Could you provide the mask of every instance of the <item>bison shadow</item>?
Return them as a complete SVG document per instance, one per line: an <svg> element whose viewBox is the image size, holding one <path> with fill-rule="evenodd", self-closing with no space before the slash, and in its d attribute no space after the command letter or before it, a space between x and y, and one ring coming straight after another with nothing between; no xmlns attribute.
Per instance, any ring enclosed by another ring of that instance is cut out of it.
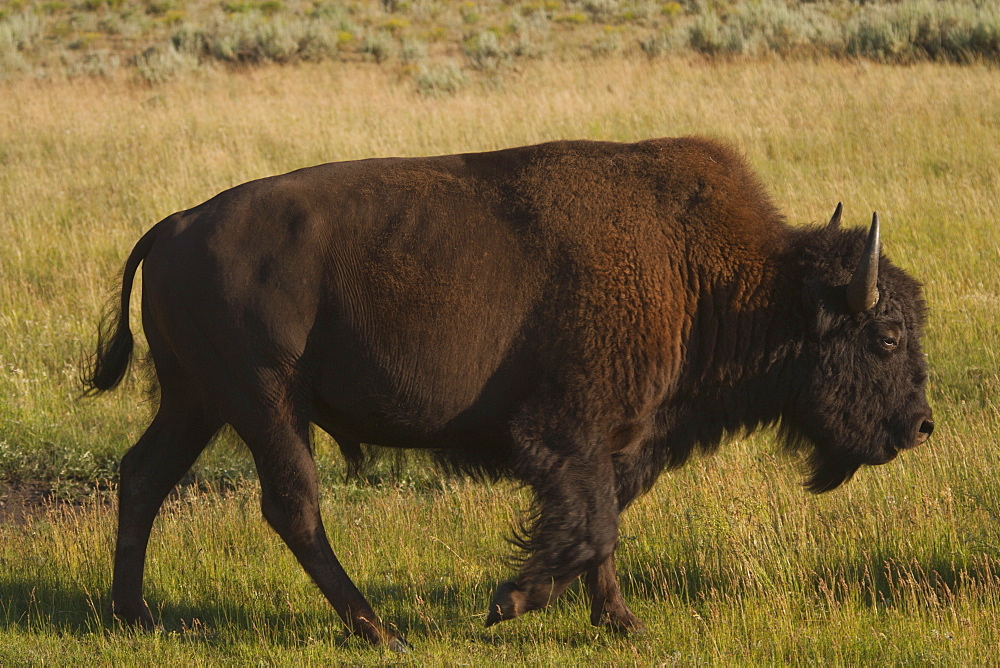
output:
<svg viewBox="0 0 1000 668"><path fill-rule="evenodd" d="M230 629L236 633L266 634L268 644L301 648L303 636L309 635L311 639L347 647L369 647L362 639L348 637L333 609L317 605L301 611L266 603L250 605L227 599L192 599L181 604L157 603L158 595L155 587L150 587L148 599L159 625L156 632L210 645L231 643L233 638L222 629ZM57 630L61 635L79 638L109 632L127 634L144 633L124 626L110 612L110 591L89 592L70 583L40 584L21 578L0 577L0 629L31 633L43 629ZM391 626L405 637L409 632L434 634L435 628L461 622L460 606L452 604L453 613L442 616L443 605L466 593L453 587L434 586L418 593L424 600L435 603L433 624L428 624L420 619L411 587L369 584L367 589L376 605L387 609L394 600L405 613L397 619L387 619ZM316 629L324 629L317 638ZM319 591L315 595L322 601Z"/></svg>
<svg viewBox="0 0 1000 668"><path fill-rule="evenodd" d="M871 608L907 609L913 605L913 586L918 588L923 598L946 602L960 595L968 584L1000 580L987 563L958 564L941 555L924 564L902 554L873 552L853 561L831 562L809 575L808 589L815 598L829 606L856 600ZM157 592L151 588L148 597L160 622L160 632L211 645L232 642L222 629L259 634L267 628L269 644L299 648L303 636L344 647L367 646L360 640L346 636L334 611L317 606L309 610L278 609L274 604L247 605L231 600L191 600L181 604L156 604ZM122 627L110 612L110 592L92 593L68 583L41 585L28 579L0 578L0 628L28 633L48 627L70 636L81 637L97 633L135 633ZM471 606L458 603L472 597L485 614L489 593L500 581L470 591L441 584L399 586L369 581L359 583L377 610L381 610L391 626L405 637L411 634L433 636L442 628L456 628L471 621L480 626L479 614L468 615ZM708 599L758 593L757 585L724 573L706 571L695 562L663 561L632 570L621 569L622 588L627 600L651 604L673 598L696 607ZM587 604L582 586L577 582L555 605L557 610L573 609L580 617L581 632L587 629ZM506 633L482 630L470 636L482 644L504 644L512 641ZM592 638L592 632L578 636L580 643ZM325 629L321 637L316 637L316 628Z"/></svg>

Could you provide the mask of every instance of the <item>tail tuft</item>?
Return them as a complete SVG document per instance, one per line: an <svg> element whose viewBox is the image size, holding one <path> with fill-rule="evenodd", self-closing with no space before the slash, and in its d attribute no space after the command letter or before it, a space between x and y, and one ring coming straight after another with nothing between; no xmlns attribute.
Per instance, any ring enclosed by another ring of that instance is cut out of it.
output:
<svg viewBox="0 0 1000 668"><path fill-rule="evenodd" d="M85 396L95 396L118 386L130 368L133 346L133 338L127 322L127 313L122 318L116 306L112 306L105 315L98 332L98 340L96 353L85 364L83 383Z"/></svg>
<svg viewBox="0 0 1000 668"><path fill-rule="evenodd" d="M151 249L155 235L156 225L137 242L124 266L121 286L120 301L110 305L99 328L97 350L93 357L86 363L83 372L84 395L93 396L115 388L122 380L130 367L133 348L133 337L129 325L129 301L135 273L139 265Z"/></svg>

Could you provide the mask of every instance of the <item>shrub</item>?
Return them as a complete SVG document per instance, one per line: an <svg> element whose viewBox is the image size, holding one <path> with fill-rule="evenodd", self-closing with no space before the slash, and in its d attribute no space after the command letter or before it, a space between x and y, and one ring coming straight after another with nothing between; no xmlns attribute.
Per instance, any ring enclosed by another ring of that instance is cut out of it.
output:
<svg viewBox="0 0 1000 668"><path fill-rule="evenodd" d="M246 14L235 14L217 22L212 30L205 33L206 52L213 57L224 61L244 63L273 62L281 63L294 61L300 58L300 43L307 40L307 22L300 20L264 19L257 11Z"/></svg>
<svg viewBox="0 0 1000 668"><path fill-rule="evenodd" d="M567 12L558 14L552 17L552 20L558 23L570 25L576 25L588 23L589 20L587 15L582 12L576 11L578 12Z"/></svg>
<svg viewBox="0 0 1000 668"><path fill-rule="evenodd" d="M133 65L139 78L148 83L161 83L170 79L180 73L192 71L198 67L198 59L193 53L177 49L171 41L163 46L151 47L135 57Z"/></svg>
<svg viewBox="0 0 1000 668"><path fill-rule="evenodd" d="M739 53L743 51L744 43L742 33L726 28L716 13L707 13L699 15L689 29L689 36L688 45L695 51L710 55Z"/></svg>
<svg viewBox="0 0 1000 668"><path fill-rule="evenodd" d="M236 0L235 1L227 2L223 5L224 10L229 13L243 13L258 12L268 16L273 16L283 10L284 6L281 0L258 0L254 1Z"/></svg>
<svg viewBox="0 0 1000 668"><path fill-rule="evenodd" d="M403 62L408 64L417 62L426 59L428 55L428 48L426 42L413 38L407 38L403 40L400 52L400 58Z"/></svg>
<svg viewBox="0 0 1000 668"><path fill-rule="evenodd" d="M345 13L344 9L336 2L329 0L318 0L313 4L313 9L309 12L309 16L313 18L342 19Z"/></svg>
<svg viewBox="0 0 1000 668"><path fill-rule="evenodd" d="M395 54L396 46L394 39L389 33L383 32L376 32L365 37L361 46L361 52L370 56L378 63L382 63L389 59Z"/></svg>
<svg viewBox="0 0 1000 668"><path fill-rule="evenodd" d="M839 28L833 18L806 4L793 7L778 0L739 4L729 13L722 15L714 11L704 11L696 16L688 31L688 44L693 50L710 55L760 55L768 52L787 55L800 50L840 52L836 45L840 40Z"/></svg>
<svg viewBox="0 0 1000 668"><path fill-rule="evenodd" d="M994 62L1000 61L1000 8L995 3L978 7L969 4L954 2L934 2L925 0L921 2L868 8L854 17L845 27L845 49L847 54L883 61L900 62L928 59L965 62L979 58Z"/></svg>
<svg viewBox="0 0 1000 668"><path fill-rule="evenodd" d="M23 55L25 51L32 49L41 35L41 26L38 17L32 13L19 13L11 16L0 21L0 79L6 78L12 74L27 70L29 66Z"/></svg>
<svg viewBox="0 0 1000 668"><path fill-rule="evenodd" d="M354 37L349 33L345 33L329 22L312 20L303 24L305 28L298 41L298 56L304 61L321 61L335 58L339 52L341 45Z"/></svg>
<svg viewBox="0 0 1000 668"><path fill-rule="evenodd" d="M621 50L623 43L621 32L609 26L605 26L598 38L590 45L591 52L595 55L607 55Z"/></svg>
<svg viewBox="0 0 1000 668"><path fill-rule="evenodd" d="M682 13L683 9L680 3L676 2L667 2L661 6L661 13L665 16L670 17L674 17Z"/></svg>
<svg viewBox="0 0 1000 668"><path fill-rule="evenodd" d="M480 14L478 9L474 2L463 2L460 6L459 10L464 23L468 25L473 25L479 22L480 18Z"/></svg>
<svg viewBox="0 0 1000 668"><path fill-rule="evenodd" d="M300 38L305 36L305 25L299 22L271 21L257 26L256 35L259 51L262 55L262 59L277 62L288 62L298 58Z"/></svg>
<svg viewBox="0 0 1000 668"><path fill-rule="evenodd" d="M687 32L674 28L670 28L655 33L639 41L640 50L650 58L656 58L685 48L689 37Z"/></svg>
<svg viewBox="0 0 1000 668"><path fill-rule="evenodd" d="M34 47L42 36L41 22L38 16L31 12L23 12L11 16L0 21L0 38L12 49L19 51L26 51Z"/></svg>
<svg viewBox="0 0 1000 668"><path fill-rule="evenodd" d="M729 45L739 45L742 52L757 55L768 51L784 55L803 48L818 48L836 41L838 30L833 19L804 4L793 10L785 2L772 2L742 4L728 19L726 30L730 34Z"/></svg>
<svg viewBox="0 0 1000 668"><path fill-rule="evenodd" d="M63 53L63 63L64 71L70 76L107 76L120 68L120 59L118 55L105 49L92 51L77 55L70 55L68 51Z"/></svg>
<svg viewBox="0 0 1000 668"><path fill-rule="evenodd" d="M446 93L451 94L456 92L468 84L468 77L455 62L451 61L442 65L426 66L421 65L416 76L416 82L418 91L424 94L430 95Z"/></svg>
<svg viewBox="0 0 1000 668"><path fill-rule="evenodd" d="M492 31L486 31L469 38L463 45L463 49L473 68L489 72L495 72L509 60L509 54L504 50L496 33Z"/></svg>
<svg viewBox="0 0 1000 668"><path fill-rule="evenodd" d="M397 34L409 27L410 23L406 18L396 17L392 17L384 22L381 27L384 30L386 30L394 34Z"/></svg>
<svg viewBox="0 0 1000 668"><path fill-rule="evenodd" d="M906 28L891 21L882 13L866 12L857 17L849 26L846 41L846 54L861 56L877 60L895 60L908 45L909 40Z"/></svg>
<svg viewBox="0 0 1000 668"><path fill-rule="evenodd" d="M620 4L618 0L585 0L582 4L585 11L591 14L595 21L607 21L611 20L617 16L620 10Z"/></svg>
<svg viewBox="0 0 1000 668"><path fill-rule="evenodd" d="M208 44L209 39L204 30L186 25L182 25L175 30L171 36L170 41L175 50L196 56L207 53L210 50Z"/></svg>
<svg viewBox="0 0 1000 668"><path fill-rule="evenodd" d="M65 2L61 0L50 0L52 1L42 3L39 8L45 14L49 15L59 13L67 9L70 6Z"/></svg>
<svg viewBox="0 0 1000 668"><path fill-rule="evenodd" d="M175 4L174 0L145 0L145 13L152 15L163 15L170 11L175 9Z"/></svg>
<svg viewBox="0 0 1000 668"><path fill-rule="evenodd" d="M544 10L526 14L519 12L513 13L508 27L513 34L513 42L509 50L511 56L534 58L544 55L549 49L549 41L550 23Z"/></svg>
<svg viewBox="0 0 1000 668"><path fill-rule="evenodd" d="M14 73L22 71L27 68L27 64L20 52L13 37L12 32L7 24L0 24L0 79L6 78Z"/></svg>

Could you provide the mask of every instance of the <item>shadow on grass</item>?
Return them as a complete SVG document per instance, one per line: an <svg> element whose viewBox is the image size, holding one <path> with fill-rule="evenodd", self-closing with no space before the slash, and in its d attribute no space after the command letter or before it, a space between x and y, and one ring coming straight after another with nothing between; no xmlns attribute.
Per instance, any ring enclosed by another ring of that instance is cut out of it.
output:
<svg viewBox="0 0 1000 668"><path fill-rule="evenodd" d="M821 604L910 610L917 606L946 606L965 593L975 596L1000 598L1000 560L984 556L959 562L942 557L923 564L903 555L874 550L854 560L828 563L801 581L802 594ZM280 609L271 604L250 605L234 600L191 600L179 605L158 603L152 591L149 602L164 634L185 641L220 647L248 637L279 647L300 647L304 639L316 640L347 649L366 647L361 639L349 637L332 607L311 607L307 610ZM537 636L538 625L517 621L489 630L482 628L483 619L476 612L484 613L498 580L469 589L437 584L401 586L360 581L359 586L388 625L405 637L455 636L484 646L518 644L527 635ZM0 627L32 633L49 632L78 637L96 634L143 634L122 626L111 614L108 592L91 592L64 584L44 584L0 577ZM707 571L694 562L662 562L621 567L622 588L627 601L655 602L676 599L696 609L710 600L756 598L767 595L766 587L734 573ZM579 624L554 623L562 642L587 644L594 641L596 632L589 624L584 589L577 583L549 610L530 614L579 617Z"/></svg>
<svg viewBox="0 0 1000 668"><path fill-rule="evenodd" d="M350 636L332 607L313 607L308 610L276 609L272 604L246 605L234 600L192 600L179 605L157 602L155 592L151 592L148 602L158 623L155 633L176 637L180 640L222 646L240 638L253 637L268 644L292 648L301 647L304 639L318 640L347 648L367 646L362 639ZM111 614L109 592L92 593L64 585L40 584L21 580L0 578L0 629L80 637L98 634L123 634L141 638L148 635L145 631L125 626ZM452 587L434 586L417 593L422 602L430 602L434 612L420 610L412 587L377 585L362 587L376 611L391 608L395 615L383 618L389 627L406 637L412 634L435 634L439 628L460 624L468 619L459 612L466 607L460 601L463 592Z"/></svg>
<svg viewBox="0 0 1000 668"><path fill-rule="evenodd" d="M842 604L850 601L867 608L911 608L915 605L945 605L967 592L988 598L1000 595L1000 559L983 555L961 558L949 558L938 555L924 563L910 556L873 549L851 561L832 561L821 566L802 579L801 592L828 604ZM626 599L656 601L675 598L695 607L707 600L761 596L767 593L768 585L761 582L768 574L756 579L737 572L737 566L730 570L707 570L693 560L633 564L633 569L619 568L621 587Z"/></svg>
<svg viewBox="0 0 1000 668"><path fill-rule="evenodd" d="M345 649L365 649L369 645L360 638L349 635L332 607L315 606L303 611L277 609L272 605L246 605L233 600L192 600L179 605L158 603L153 592L148 600L160 628L151 633L121 625L110 613L110 597L107 592L95 594L63 585L42 587L30 582L0 580L0 628L36 634L52 634L78 638L97 636L143 639L156 634L179 641L220 648L249 641L290 649L302 648L304 641L317 641ZM434 585L422 587L361 583L361 588L388 626L407 639L419 638L442 637L483 646L509 646L538 641L539 621L547 627L546 614L564 616L569 611L575 622L568 627L564 622L554 623L560 643L578 647L592 643L597 632L587 621L588 609L576 598L582 591L567 594L548 611L534 612L525 617L487 629L483 627L488 603L483 594L491 591L502 582L498 580L472 590Z"/></svg>

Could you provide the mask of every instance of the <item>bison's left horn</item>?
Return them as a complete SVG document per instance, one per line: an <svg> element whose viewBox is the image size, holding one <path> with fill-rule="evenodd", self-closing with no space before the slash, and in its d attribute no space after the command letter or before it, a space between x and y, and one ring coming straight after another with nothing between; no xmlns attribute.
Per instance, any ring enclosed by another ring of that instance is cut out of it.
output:
<svg viewBox="0 0 1000 668"><path fill-rule="evenodd" d="M857 313L869 310L875 306L879 299L879 292L877 288L878 268L880 253L880 236L878 215L874 212L871 226L861 259L847 288L847 305L852 312Z"/></svg>
<svg viewBox="0 0 1000 668"><path fill-rule="evenodd" d="M842 211L843 207L842 202L838 202L835 211L832 216L829 222L827 227L834 230L839 229L841 220Z"/></svg>

